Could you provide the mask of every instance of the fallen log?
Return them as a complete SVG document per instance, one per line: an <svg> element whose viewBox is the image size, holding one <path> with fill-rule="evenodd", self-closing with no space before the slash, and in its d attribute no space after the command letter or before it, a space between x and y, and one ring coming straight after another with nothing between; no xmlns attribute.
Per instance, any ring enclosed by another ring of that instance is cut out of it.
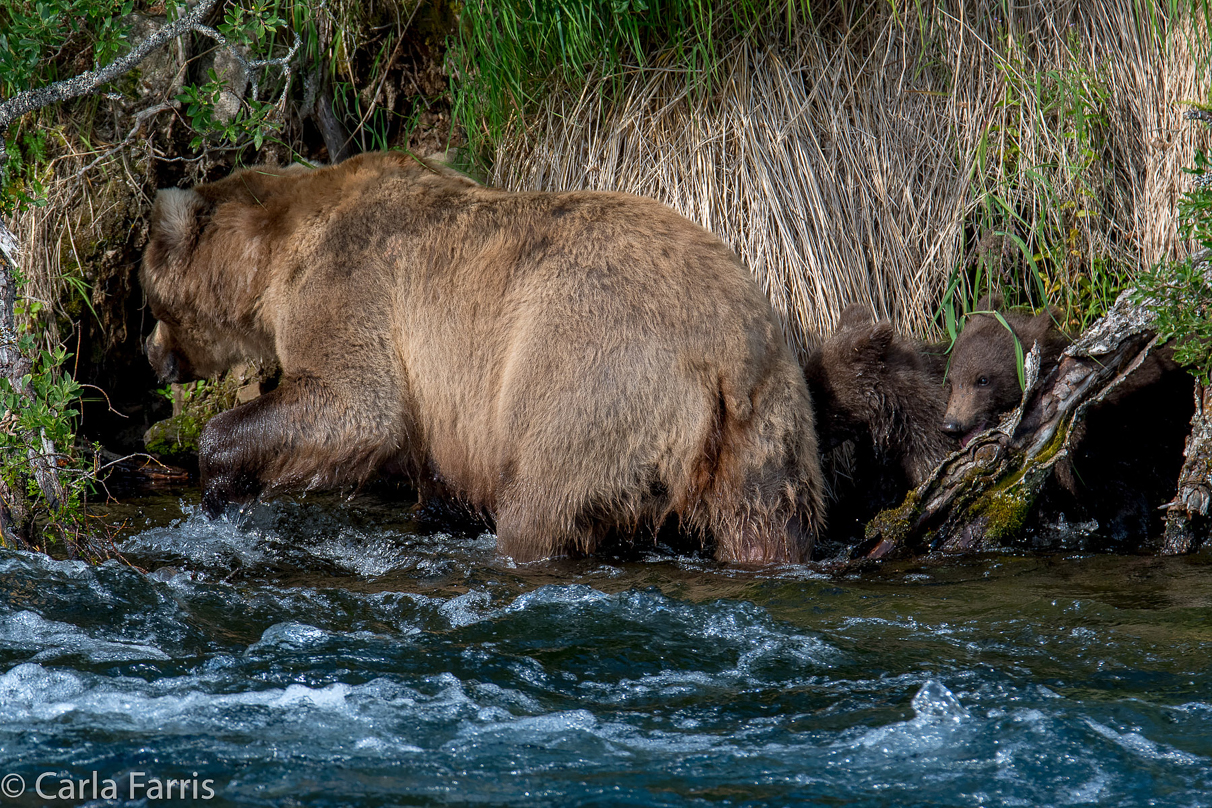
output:
<svg viewBox="0 0 1212 808"><path fill-rule="evenodd" d="M854 557L880 558L901 557L936 550L954 553L984 551L1004 546L1019 535L1047 483L1055 477L1063 481L1071 474L1072 457L1091 409L1111 396L1157 351L1160 342L1151 329L1154 319L1147 302L1136 302L1134 292L1123 292L1111 310L1067 349L1058 366L1041 380L1037 348L1025 357L1026 383L1022 403L995 428L984 432L951 456L898 507L878 514L867 526L865 541L855 549ZM1165 540L1160 552L1191 552L1207 534L1206 515L1212 499L1209 476L1212 447L1208 419L1212 414L1212 399L1204 389L1187 442L1187 458L1170 511Z"/></svg>

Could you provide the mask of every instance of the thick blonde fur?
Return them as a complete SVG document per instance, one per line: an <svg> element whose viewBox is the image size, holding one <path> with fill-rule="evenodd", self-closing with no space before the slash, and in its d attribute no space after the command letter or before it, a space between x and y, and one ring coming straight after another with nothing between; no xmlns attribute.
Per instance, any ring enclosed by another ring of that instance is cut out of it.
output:
<svg viewBox="0 0 1212 808"><path fill-rule="evenodd" d="M822 520L821 481L812 409L807 389L762 293L734 254L711 234L653 200L613 193L507 193L429 169L399 154L365 154L335 166L306 172L256 167L193 189L160 192L141 278L158 325L148 355L166 378L213 374L247 357L280 363L284 375L277 390L213 419L204 433L200 458L208 510L268 493L357 483L380 471L409 473L422 487L434 486L495 518L501 551L523 561L594 549L608 536L631 536L675 518L682 531L713 540L720 559L746 562L805 561Z"/></svg>

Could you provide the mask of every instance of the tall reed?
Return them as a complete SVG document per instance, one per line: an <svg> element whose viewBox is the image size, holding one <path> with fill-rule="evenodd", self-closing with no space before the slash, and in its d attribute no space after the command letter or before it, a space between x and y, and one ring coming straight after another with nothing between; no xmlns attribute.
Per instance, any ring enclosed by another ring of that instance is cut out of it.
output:
<svg viewBox="0 0 1212 808"><path fill-rule="evenodd" d="M1186 250L1177 235L1175 205L1202 131L1180 124L1185 102L1207 97L1207 23L1184 3L1135 0L1032 0L1028 3L922 0L908 7L885 2L827 7L746 5L749 27L724 20L731 5L704 0L686 5L699 16L680 40L658 38L659 26L605 36L611 46L597 51L581 42L563 62L550 17L517 23L516 45L527 50L525 71L488 76L486 68L459 67L464 121L496 91L507 101L474 119L491 151L492 182L514 188L624 190L661 199L731 242L769 294L793 345L803 351L829 330L847 302L863 301L907 331L931 337L953 328L982 292L999 287L1016 303L1061 303L1075 328L1098 312L1135 271ZM464 45L458 58L497 46L501 64L522 65L508 50L517 2L482 2L464 8ZM595 10L587 31L614 23L620 32L637 30L635 3L607 19L616 4L566 4ZM700 62L686 58L688 39L703 47L702 30L714 35ZM644 14L671 21L680 11L650 0ZM465 88L472 79L501 82L500 89ZM557 6L527 3L523 6L557 15Z"/></svg>

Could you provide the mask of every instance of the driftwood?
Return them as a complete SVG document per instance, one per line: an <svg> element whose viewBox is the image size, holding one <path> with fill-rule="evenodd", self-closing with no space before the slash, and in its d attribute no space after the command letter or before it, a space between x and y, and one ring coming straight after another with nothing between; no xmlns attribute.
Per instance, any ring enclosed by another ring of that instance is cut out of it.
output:
<svg viewBox="0 0 1212 808"><path fill-rule="evenodd" d="M1133 292L1124 292L1110 311L1066 350L1058 367L1041 380L1037 349L1026 357L1027 382L1022 402L997 428L984 432L948 459L897 508L880 513L867 527L866 540L857 553L870 558L895 557L928 551L965 552L993 549L1016 537L1053 473L1065 474L1089 409L1108 398L1159 347L1148 305L1133 302ZM1186 461L1169 514L1166 539L1160 552L1173 553L1188 552L1197 546L1212 497L1209 478L1211 452L1209 418L1212 414L1212 397L1206 389L1199 392L1200 400L1186 447Z"/></svg>

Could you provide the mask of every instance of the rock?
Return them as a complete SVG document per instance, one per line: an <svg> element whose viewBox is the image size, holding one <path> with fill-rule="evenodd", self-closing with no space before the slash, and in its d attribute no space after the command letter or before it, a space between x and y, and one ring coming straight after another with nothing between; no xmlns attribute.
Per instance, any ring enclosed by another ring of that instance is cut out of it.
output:
<svg viewBox="0 0 1212 808"><path fill-rule="evenodd" d="M137 92L140 99L153 96L170 100L180 92L185 76L185 63L188 57L187 48L184 38L180 38L154 51L141 62L137 69ZM129 41L132 48L147 39L167 24L164 17L132 13L122 18L122 22L127 28Z"/></svg>

